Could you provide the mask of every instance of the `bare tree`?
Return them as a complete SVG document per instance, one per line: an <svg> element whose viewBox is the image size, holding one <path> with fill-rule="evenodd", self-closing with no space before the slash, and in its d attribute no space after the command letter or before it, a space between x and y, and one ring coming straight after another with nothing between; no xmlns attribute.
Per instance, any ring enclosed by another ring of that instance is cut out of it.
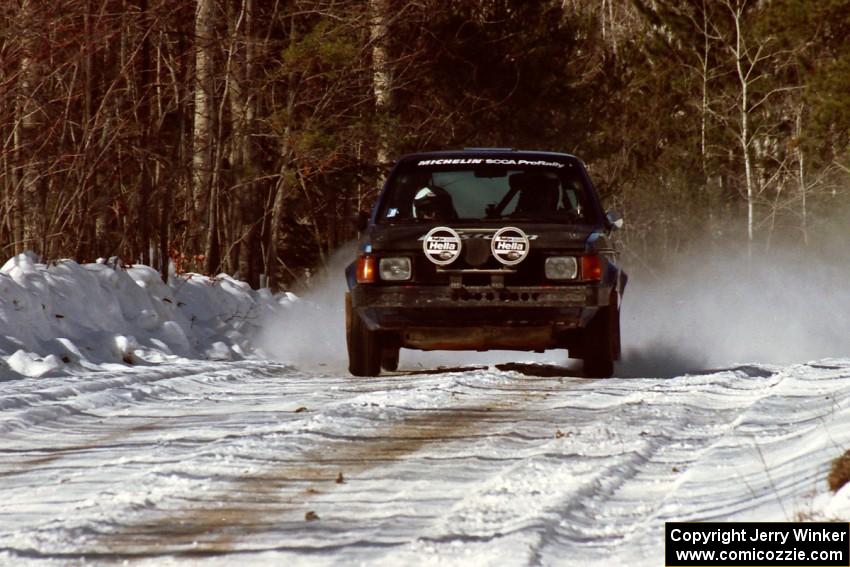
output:
<svg viewBox="0 0 850 567"><path fill-rule="evenodd" d="M241 276L255 287L259 286L260 260L260 239L262 216L262 201L259 197L260 186L255 181L255 154L251 138L254 131L257 111L257 96L251 91L255 80L256 60L256 50L254 34L255 10L255 0L239 0L237 9L232 10L229 20L233 62L229 65L230 73L229 95L232 138L230 146L230 166L233 172L229 190L235 198L227 200L234 204L234 228L235 240L232 246L235 258L231 266L238 270Z"/></svg>
<svg viewBox="0 0 850 567"><path fill-rule="evenodd" d="M369 0L370 26L370 38L372 46L372 88L374 96L376 113L380 119L388 114L390 108L391 78L389 64L389 56L387 46L388 41L389 0ZM389 161L389 142L387 133L385 129L380 129L376 157L377 163L383 165Z"/></svg>
<svg viewBox="0 0 850 567"><path fill-rule="evenodd" d="M33 245L40 232L34 222L25 222L24 210L38 210L43 181L40 176L37 151L38 147L41 112L38 101L39 91L39 73L36 51L37 23L35 1L23 0L20 7L19 20L22 41L20 61L17 77L16 115L13 135L16 159L20 173L14 190L13 205L13 236L15 244L15 252L19 253Z"/></svg>
<svg viewBox="0 0 850 567"><path fill-rule="evenodd" d="M209 210L215 211L215 203L211 196L214 127L212 121L214 56L213 52L214 20L215 0L197 0L196 5L194 48L195 52L194 85L194 102L193 153L193 180L190 222L203 224L203 213Z"/></svg>
<svg viewBox="0 0 850 567"><path fill-rule="evenodd" d="M787 65L790 58L790 52L773 47L774 39L770 36L763 38L748 37L746 16L748 8L746 0L724 0L724 5L730 16L733 28L731 39L726 41L726 48L732 56L737 84L735 103L737 118L735 133L741 154L744 167L744 177L747 211L747 226L748 250L751 255L754 235L756 202L762 192L769 184L762 183L760 177L755 175L752 155L754 142L758 140L764 140L768 126L757 130L752 125L753 116L762 109L771 97L783 92L799 89L799 85L765 85L771 73L775 72L777 68ZM757 88L758 95L754 97L752 92ZM774 175L771 180L778 178Z"/></svg>

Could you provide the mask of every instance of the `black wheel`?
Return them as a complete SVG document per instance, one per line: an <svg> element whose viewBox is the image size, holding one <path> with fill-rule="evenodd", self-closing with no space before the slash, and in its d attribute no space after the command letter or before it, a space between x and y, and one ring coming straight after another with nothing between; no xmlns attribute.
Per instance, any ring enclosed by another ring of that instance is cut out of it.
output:
<svg viewBox="0 0 850 567"><path fill-rule="evenodd" d="M397 347L384 347L382 351L381 366L382 369L390 372L398 370L399 360L399 353L400 349Z"/></svg>
<svg viewBox="0 0 850 567"><path fill-rule="evenodd" d="M612 376L614 372L614 361L619 359L620 355L619 311L615 298L612 298L612 303L608 306L600 308L596 315L587 328L585 337L586 343L583 367L585 376L597 378L607 378Z"/></svg>
<svg viewBox="0 0 850 567"><path fill-rule="evenodd" d="M351 309L350 296L346 295L346 334L349 359L349 372L355 376L378 376L381 370L382 354L381 342L378 334L370 331L360 317Z"/></svg>

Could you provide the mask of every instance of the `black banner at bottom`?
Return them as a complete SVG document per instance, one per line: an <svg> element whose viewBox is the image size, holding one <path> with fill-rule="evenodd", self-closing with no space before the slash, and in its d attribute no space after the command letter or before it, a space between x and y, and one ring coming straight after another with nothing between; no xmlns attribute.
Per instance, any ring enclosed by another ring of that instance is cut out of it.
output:
<svg viewBox="0 0 850 567"><path fill-rule="evenodd" d="M756 566L761 567L784 566L817 567L850 567L850 523L816 522L707 522L703 523L669 522L665 524L665 564L669 567L733 566L738 567Z"/></svg>

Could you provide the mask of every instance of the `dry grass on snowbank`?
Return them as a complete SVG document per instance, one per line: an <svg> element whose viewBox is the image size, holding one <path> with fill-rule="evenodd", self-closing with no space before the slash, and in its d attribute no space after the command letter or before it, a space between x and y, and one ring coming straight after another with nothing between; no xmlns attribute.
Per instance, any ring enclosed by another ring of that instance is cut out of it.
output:
<svg viewBox="0 0 850 567"><path fill-rule="evenodd" d="M830 488L833 492L837 492L841 488L850 481L850 449L841 456L833 460L830 472L827 479Z"/></svg>

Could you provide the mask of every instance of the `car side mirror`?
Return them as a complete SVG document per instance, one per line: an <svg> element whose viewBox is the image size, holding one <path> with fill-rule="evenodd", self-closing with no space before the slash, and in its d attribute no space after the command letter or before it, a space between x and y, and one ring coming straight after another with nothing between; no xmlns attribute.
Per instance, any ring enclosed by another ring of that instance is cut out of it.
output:
<svg viewBox="0 0 850 567"><path fill-rule="evenodd" d="M361 210L356 215L354 220L357 231L361 232L365 231L368 226L370 216L369 212Z"/></svg>
<svg viewBox="0 0 850 567"><path fill-rule="evenodd" d="M606 216L609 224L612 229L622 229L624 225L624 220L621 214L616 211L611 210L606 213Z"/></svg>

